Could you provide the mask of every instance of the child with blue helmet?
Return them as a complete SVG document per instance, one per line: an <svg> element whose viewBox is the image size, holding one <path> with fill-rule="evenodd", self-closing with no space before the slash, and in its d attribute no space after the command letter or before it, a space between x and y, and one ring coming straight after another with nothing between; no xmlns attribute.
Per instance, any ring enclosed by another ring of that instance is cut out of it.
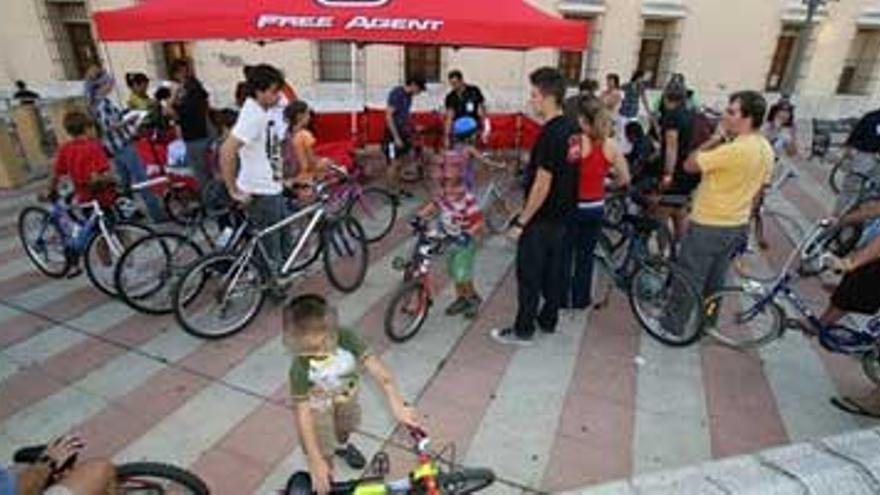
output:
<svg viewBox="0 0 880 495"><path fill-rule="evenodd" d="M446 153L461 155L464 159L464 164L463 177L465 185L470 192L476 192L476 179L475 162L479 162L483 164L499 168L505 168L504 164L495 162L487 158L477 150L476 145L477 135L480 127L476 119L472 117L461 117L454 121L452 130L453 138L452 147Z"/></svg>

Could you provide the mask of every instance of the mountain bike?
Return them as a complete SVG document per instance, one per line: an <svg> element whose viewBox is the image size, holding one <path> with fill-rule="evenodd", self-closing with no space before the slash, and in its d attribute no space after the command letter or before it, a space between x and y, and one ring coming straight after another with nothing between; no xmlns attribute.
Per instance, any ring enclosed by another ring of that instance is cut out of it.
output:
<svg viewBox="0 0 880 495"><path fill-rule="evenodd" d="M524 192L519 179L514 173L510 173L506 168L500 168L490 167L491 173L491 178L488 184L478 195L480 208L484 215L487 228L492 234L500 234L505 232L514 216L521 212L524 198Z"/></svg>
<svg viewBox="0 0 880 495"><path fill-rule="evenodd" d="M690 312L691 316L684 318L681 332L672 332L665 328L661 321L674 297L696 298L697 294L684 273L671 262L673 251L671 236L667 227L655 219L628 214L624 214L619 225L605 225L598 241L594 255L595 279L598 283L598 289L594 289L594 294L603 294L594 305L597 310L607 306L613 287L627 293L630 306L640 325L650 336L669 346L686 346L697 340L700 335L699 323L700 313L697 304Z"/></svg>
<svg viewBox="0 0 880 495"><path fill-rule="evenodd" d="M41 272L52 278L61 278L78 274L79 258L84 258L85 270L91 283L102 292L113 297L119 295L112 280L115 267L127 247L139 239L152 233L151 228L133 222L116 220L117 215L103 209L96 200L83 204L72 204L69 199L53 197L49 207L29 206L21 212L18 219L18 231L20 240L28 257Z"/></svg>
<svg viewBox="0 0 880 495"><path fill-rule="evenodd" d="M399 199L386 190L378 187L365 187L345 169L333 164L329 169L333 179L328 185L328 211L335 213L344 213L357 219L363 228L368 243L374 243L379 241L389 234L398 216Z"/></svg>
<svg viewBox="0 0 880 495"><path fill-rule="evenodd" d="M198 210L183 231L172 231L151 234L139 240L127 248L116 267L114 281L121 300L133 309L148 314L167 314L173 311L172 291L187 267L208 253L217 253L234 250L246 239L248 225L242 213L234 208L215 211Z"/></svg>
<svg viewBox="0 0 880 495"><path fill-rule="evenodd" d="M371 461L370 475L358 480L332 483L330 493L334 495L411 495L419 494L430 495L464 495L478 492L495 483L495 475L491 470L480 468L454 468L446 473L437 456L431 453L431 440L424 431L416 428L408 428L409 433L415 443L415 452L417 456L417 465L406 478L390 481L384 480L389 470L388 454L380 453ZM297 472L290 477L282 495L310 495L314 493L312 480L309 474L304 472Z"/></svg>
<svg viewBox="0 0 880 495"><path fill-rule="evenodd" d="M384 330L389 339L398 343L406 342L416 335L426 320L433 303L434 291L434 278L431 270L433 258L442 253L448 239L446 235L436 231L429 230L427 221L417 217L410 222L413 229L416 240L408 260L400 257L393 259L393 269L403 272L403 280L391 298L384 315Z"/></svg>
<svg viewBox="0 0 880 495"><path fill-rule="evenodd" d="M817 222L806 237L792 251L775 280L765 283L749 280L742 281L739 285L723 289L705 299L704 307L705 332L726 346L738 349L750 349L765 345L782 337L788 323L796 321L803 325L806 333L816 335L824 348L833 353L854 356L861 360L863 371L875 383L880 384L880 318L873 318L863 329L853 328L842 324L824 325L793 286L800 279L817 275L826 270L827 247L834 224L827 219ZM780 300L788 303L803 320L789 320Z"/></svg>
<svg viewBox="0 0 880 495"><path fill-rule="evenodd" d="M189 266L173 289L172 298L176 320L188 333L206 339L218 339L230 336L242 330L256 317L269 293L281 300L285 295L286 289L304 273L302 268L323 255L325 273L333 286L344 292L352 292L362 285L368 266L368 249L365 235L358 221L351 216L329 217L326 209L327 193L324 184L319 183L313 188L318 200L273 225L261 230L250 229L244 246L232 252L209 255ZM271 259L264 244L264 238L282 229L290 229L295 240L290 252L282 263Z"/></svg>
<svg viewBox="0 0 880 495"><path fill-rule="evenodd" d="M178 467L162 463L148 462L137 462L116 465L116 493L120 494L159 495L170 494L191 495L209 495L210 491L204 481L194 474ZM18 464L33 464L37 462L47 447L43 445L20 449L14 455L13 461ZM65 466L59 466L59 471L63 472L74 467L77 460L75 454Z"/></svg>

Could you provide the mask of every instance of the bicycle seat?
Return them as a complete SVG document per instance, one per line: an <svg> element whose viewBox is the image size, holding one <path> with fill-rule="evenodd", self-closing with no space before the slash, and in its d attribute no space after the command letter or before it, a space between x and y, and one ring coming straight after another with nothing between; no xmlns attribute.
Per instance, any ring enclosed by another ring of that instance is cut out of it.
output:
<svg viewBox="0 0 880 495"><path fill-rule="evenodd" d="M623 218L624 223L632 225L638 234L642 234L651 232L660 228L662 224L656 219L648 217L629 214L625 214Z"/></svg>
<svg viewBox="0 0 880 495"><path fill-rule="evenodd" d="M19 464L32 464L36 462L46 449L47 445L39 445L35 446L25 447L15 451L13 458L13 462Z"/></svg>

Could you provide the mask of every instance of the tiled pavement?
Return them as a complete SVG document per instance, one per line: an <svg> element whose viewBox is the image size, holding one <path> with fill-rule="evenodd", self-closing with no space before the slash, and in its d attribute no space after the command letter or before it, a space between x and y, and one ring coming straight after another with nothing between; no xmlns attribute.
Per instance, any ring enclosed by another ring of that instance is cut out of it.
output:
<svg viewBox="0 0 880 495"><path fill-rule="evenodd" d="M706 342L688 349L668 349L640 333L622 294L614 294L609 308L590 314L564 314L559 334L541 337L532 349L506 349L488 339L489 328L509 322L515 310L514 249L502 238L486 240L478 258L479 285L487 303L474 323L442 316L442 309L451 297L451 289L441 276L442 293L423 331L407 345L393 345L385 338L381 328L382 313L398 278L389 261L407 247L408 229L401 221L389 237L371 250L372 263L365 286L350 296L334 292L318 273L303 281L297 290L325 292L339 306L342 321L355 327L396 373L407 396L414 398L436 443L455 443L459 462L493 467L501 480L489 493L577 491L590 485L858 429L870 424L837 412L827 404L830 394L866 392L871 387L853 360L829 355L795 333L759 351L740 353ZM33 271L14 237L16 214L34 193L33 189L0 195L0 315L0 459L7 460L14 449L74 429L89 438L88 453L124 460L147 458L189 466L205 478L217 494L271 493L283 486L287 474L304 466L286 396L285 380L288 358L279 340L279 312L269 306L248 331L222 342L201 342L176 329L172 318L142 316L92 290L85 278L69 281L47 280ZM786 216L770 224L768 262L779 267L799 230L829 209L831 198L823 186L825 170L817 163L804 163L800 178L771 203ZM393 433L393 424L375 387L367 385L363 392L364 420L356 441L370 454L384 449L393 458L393 474L403 474L410 460L405 439ZM800 284L805 295L819 307L827 296L814 280Z"/></svg>

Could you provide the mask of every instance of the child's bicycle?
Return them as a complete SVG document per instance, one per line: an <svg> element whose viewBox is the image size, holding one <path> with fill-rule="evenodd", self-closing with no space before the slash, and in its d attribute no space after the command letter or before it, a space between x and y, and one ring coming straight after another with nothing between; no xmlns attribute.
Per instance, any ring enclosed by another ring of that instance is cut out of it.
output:
<svg viewBox="0 0 880 495"><path fill-rule="evenodd" d="M86 273L93 285L104 293L114 297L118 295L113 278L116 264L128 246L153 232L150 228L136 223L116 219L119 215L114 212L107 212L95 201L79 205L72 204L69 199L53 197L49 208L38 206L27 207L20 214L18 220L19 237L28 257L41 272L52 278L61 278L78 274L79 259L84 257Z"/></svg>
<svg viewBox="0 0 880 495"><path fill-rule="evenodd" d="M433 276L431 268L433 257L442 253L450 238L446 234L430 230L426 220L417 217L410 221L416 238L409 260L399 257L393 260L393 268L404 273L403 281L393 295L384 315L384 327L386 335L394 342L400 343L408 341L416 335L426 320L433 302L434 289Z"/></svg>
<svg viewBox="0 0 880 495"><path fill-rule="evenodd" d="M802 326L806 334L816 335L824 348L833 353L854 356L860 359L865 373L874 383L880 384L880 319L875 318L868 323L864 329L856 329L840 324L824 325L793 287L794 283L805 277L818 275L827 269L828 245L832 238L835 226L830 220L821 220L792 252L777 277L769 282L745 280L738 286L723 289L707 298L704 303L704 331L723 344L738 349L749 349L763 346L782 337L787 326L795 321L786 318L786 313L779 300L789 303L804 320L796 326Z"/></svg>
<svg viewBox="0 0 880 495"><path fill-rule="evenodd" d="M358 480L332 483L330 493L334 495L408 495L413 494L436 495L463 495L477 492L486 488L495 482L495 475L491 470L482 468L458 468L446 473L442 469L437 457L430 452L431 440L423 430L409 427L409 432L416 445L415 449L418 459L417 464L408 477L399 480L385 481L389 466L387 454L380 453L371 461L370 475ZM297 472L290 477L282 495L310 495L314 494L312 481L309 473Z"/></svg>

